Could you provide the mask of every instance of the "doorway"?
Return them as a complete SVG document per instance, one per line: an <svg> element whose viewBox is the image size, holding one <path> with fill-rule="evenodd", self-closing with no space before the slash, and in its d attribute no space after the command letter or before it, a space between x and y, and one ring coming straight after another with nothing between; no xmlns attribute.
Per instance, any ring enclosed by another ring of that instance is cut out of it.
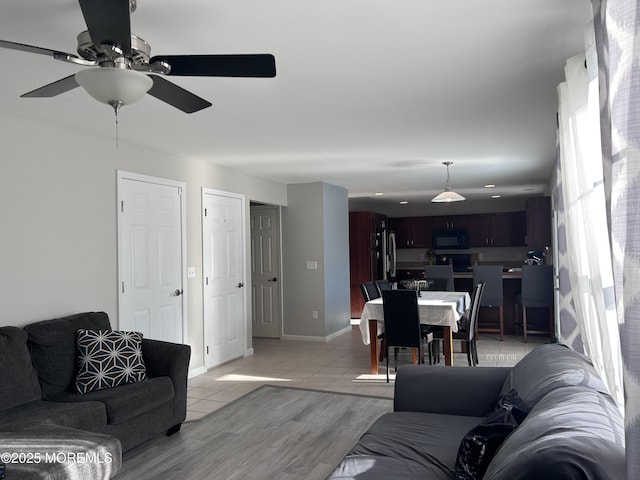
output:
<svg viewBox="0 0 640 480"><path fill-rule="evenodd" d="M205 367L210 368L245 355L246 326L244 277L245 273L244 196L240 195L203 188L202 201L203 251L204 307L204 333Z"/></svg>
<svg viewBox="0 0 640 480"><path fill-rule="evenodd" d="M118 171L117 183L118 219L118 281L119 303L119 330L140 331L144 337L171 342L182 343L186 337L186 307L184 281L184 270L186 262L184 183L170 180Z"/></svg>
<svg viewBox="0 0 640 480"><path fill-rule="evenodd" d="M280 246L280 207L265 205L252 205L250 209L251 213L250 225L251 229L251 267L252 321L252 336L257 337L280 338L282 330L282 314Z"/></svg>

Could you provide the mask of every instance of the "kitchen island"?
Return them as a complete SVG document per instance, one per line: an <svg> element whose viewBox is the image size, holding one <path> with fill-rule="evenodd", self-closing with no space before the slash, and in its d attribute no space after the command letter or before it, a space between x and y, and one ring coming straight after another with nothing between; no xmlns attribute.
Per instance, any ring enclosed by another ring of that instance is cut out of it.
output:
<svg viewBox="0 0 640 480"><path fill-rule="evenodd" d="M502 276L503 280L503 297L504 329L505 335L522 335L520 328L516 333L515 318L515 297L521 290L521 272L518 267L506 266ZM405 262L398 265L398 281L406 279L425 279L424 263ZM472 292L473 283L473 266L466 271L454 271L454 290ZM479 324L488 326L499 325L499 312L497 308L482 307L479 316ZM530 322L548 324L548 317L544 309L537 311L532 308L529 316ZM517 271L509 271L514 268Z"/></svg>

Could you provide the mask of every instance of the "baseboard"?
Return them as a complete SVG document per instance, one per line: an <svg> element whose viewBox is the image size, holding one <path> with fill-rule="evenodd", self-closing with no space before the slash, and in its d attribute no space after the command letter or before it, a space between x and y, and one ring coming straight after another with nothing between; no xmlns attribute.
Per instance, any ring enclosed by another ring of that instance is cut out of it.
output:
<svg viewBox="0 0 640 480"><path fill-rule="evenodd" d="M282 335L280 339L287 340L312 341L325 342L329 341L341 335L351 331L353 327L349 326L343 329L333 333L325 337L319 336L290 335Z"/></svg>
<svg viewBox="0 0 640 480"><path fill-rule="evenodd" d="M333 333L326 337L326 341L332 340L333 339L339 336L352 331L352 326L350 325L340 330Z"/></svg>
<svg viewBox="0 0 640 480"><path fill-rule="evenodd" d="M245 352L244 357L246 357L254 355L254 349L252 348L248 348L250 349L246 349Z"/></svg>
<svg viewBox="0 0 640 480"><path fill-rule="evenodd" d="M202 365L202 366L189 370L188 374L188 378L190 379L203 374L207 372L206 366Z"/></svg>

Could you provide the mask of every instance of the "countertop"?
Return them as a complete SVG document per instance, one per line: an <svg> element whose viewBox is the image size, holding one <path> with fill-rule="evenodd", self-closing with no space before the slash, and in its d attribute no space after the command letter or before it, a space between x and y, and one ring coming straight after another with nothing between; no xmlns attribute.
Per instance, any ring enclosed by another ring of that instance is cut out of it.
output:
<svg viewBox="0 0 640 480"><path fill-rule="evenodd" d="M509 270L521 268L521 265L515 266L512 263L508 265L506 261L505 263L486 263L480 264L480 266L485 265L499 264L504 265L505 270L503 273L503 279L521 279L521 270L511 271ZM397 262L397 270L424 270L426 264L422 262ZM473 273L472 271L473 267L469 267L469 272L454 272L454 278L473 278Z"/></svg>

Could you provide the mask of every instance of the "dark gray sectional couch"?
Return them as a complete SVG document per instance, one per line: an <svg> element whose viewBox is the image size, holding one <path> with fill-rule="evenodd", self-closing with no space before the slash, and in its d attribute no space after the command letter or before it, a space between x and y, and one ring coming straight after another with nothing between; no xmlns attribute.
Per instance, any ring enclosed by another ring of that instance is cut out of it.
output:
<svg viewBox="0 0 640 480"><path fill-rule="evenodd" d="M486 480L536 480L540 479L605 480L626 479L623 417L587 358L559 344L539 346L512 368L487 368L408 366L399 368L395 385L394 412L384 415L374 423L331 475L330 479L456 479L456 458L462 438L495 409L498 398L514 389L530 410L523 422L509 435L494 456L482 478Z"/></svg>
<svg viewBox="0 0 640 480"><path fill-rule="evenodd" d="M76 333L79 329L94 330L112 330L108 317L105 312L88 312L62 318L33 323L23 328L0 327L0 450L15 457L6 466L7 478L100 479L112 477L120 469L122 453L159 434L177 432L186 416L186 393L190 346L146 339L142 339L142 352L148 378L142 381L94 391L84 394L76 393L75 382L77 368ZM60 462L45 462L54 459Z"/></svg>

